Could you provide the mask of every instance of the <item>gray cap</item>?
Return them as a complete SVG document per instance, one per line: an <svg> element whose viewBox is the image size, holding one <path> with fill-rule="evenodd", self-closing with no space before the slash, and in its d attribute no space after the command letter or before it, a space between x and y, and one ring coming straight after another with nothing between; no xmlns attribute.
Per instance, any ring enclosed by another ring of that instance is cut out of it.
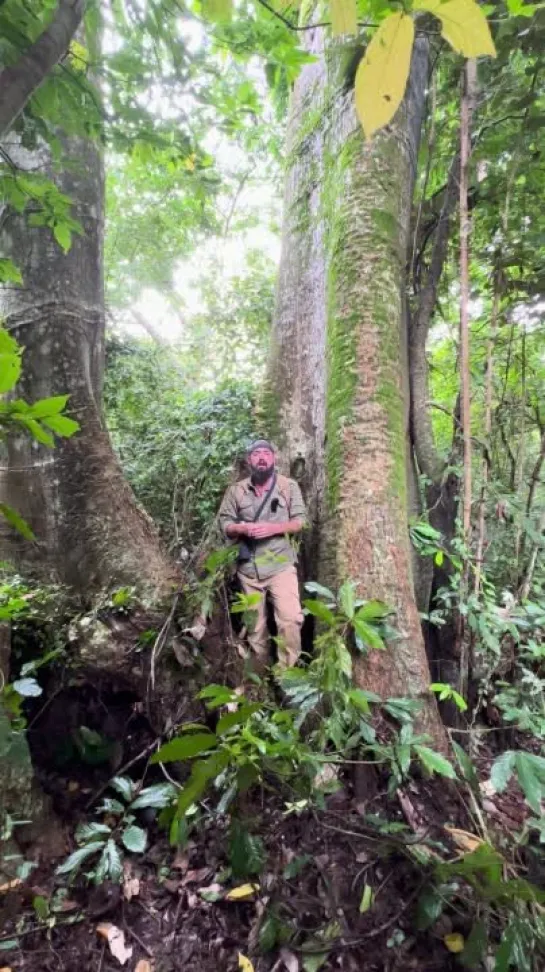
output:
<svg viewBox="0 0 545 972"><path fill-rule="evenodd" d="M274 453L275 451L274 447L268 440L264 439L257 439L250 444L247 450L247 454L248 456L255 450L259 448L266 448Z"/></svg>

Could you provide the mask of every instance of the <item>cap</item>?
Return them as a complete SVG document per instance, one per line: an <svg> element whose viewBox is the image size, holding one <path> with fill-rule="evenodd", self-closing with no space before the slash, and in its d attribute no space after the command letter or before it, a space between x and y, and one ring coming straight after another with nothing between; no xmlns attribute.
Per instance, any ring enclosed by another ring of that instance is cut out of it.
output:
<svg viewBox="0 0 545 972"><path fill-rule="evenodd" d="M250 444L247 450L247 454L248 456L255 450L259 448L268 448L272 453L276 452L273 446L268 440L264 439L257 439Z"/></svg>

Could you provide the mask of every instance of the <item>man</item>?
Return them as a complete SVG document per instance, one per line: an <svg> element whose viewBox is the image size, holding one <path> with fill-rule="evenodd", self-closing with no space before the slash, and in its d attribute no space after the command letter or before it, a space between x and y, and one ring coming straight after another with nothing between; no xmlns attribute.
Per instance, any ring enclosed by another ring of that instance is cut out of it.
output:
<svg viewBox="0 0 545 972"><path fill-rule="evenodd" d="M296 552L290 538L301 532L305 524L306 512L299 487L296 482L275 473L275 450L267 440L261 439L252 443L247 454L251 475L228 489L222 502L219 513L220 523L224 533L229 540L239 543L239 557L237 563L238 578L245 594L260 593L260 599L255 609L257 617L254 629L249 636L250 647L261 670L270 662L266 610L266 596L271 597L278 630L278 662L283 667L296 665L301 649L300 636L303 617L300 601L296 566Z"/></svg>

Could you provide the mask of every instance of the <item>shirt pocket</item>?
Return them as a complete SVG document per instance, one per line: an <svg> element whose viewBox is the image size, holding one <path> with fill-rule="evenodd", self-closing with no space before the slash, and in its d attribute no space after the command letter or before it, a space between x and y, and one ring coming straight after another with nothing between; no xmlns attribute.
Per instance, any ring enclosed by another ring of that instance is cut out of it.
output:
<svg viewBox="0 0 545 972"><path fill-rule="evenodd" d="M238 510L238 515L239 519L245 522L251 522L254 518L255 513L254 506L251 498L246 498L241 501Z"/></svg>

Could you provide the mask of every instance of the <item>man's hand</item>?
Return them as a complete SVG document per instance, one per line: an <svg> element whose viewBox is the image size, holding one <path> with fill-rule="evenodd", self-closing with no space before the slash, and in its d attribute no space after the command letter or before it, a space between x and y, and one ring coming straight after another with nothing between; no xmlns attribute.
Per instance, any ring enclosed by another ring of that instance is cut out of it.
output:
<svg viewBox="0 0 545 972"><path fill-rule="evenodd" d="M284 531L281 530L282 524L267 522L248 523L246 535L250 538L260 540L273 536Z"/></svg>

